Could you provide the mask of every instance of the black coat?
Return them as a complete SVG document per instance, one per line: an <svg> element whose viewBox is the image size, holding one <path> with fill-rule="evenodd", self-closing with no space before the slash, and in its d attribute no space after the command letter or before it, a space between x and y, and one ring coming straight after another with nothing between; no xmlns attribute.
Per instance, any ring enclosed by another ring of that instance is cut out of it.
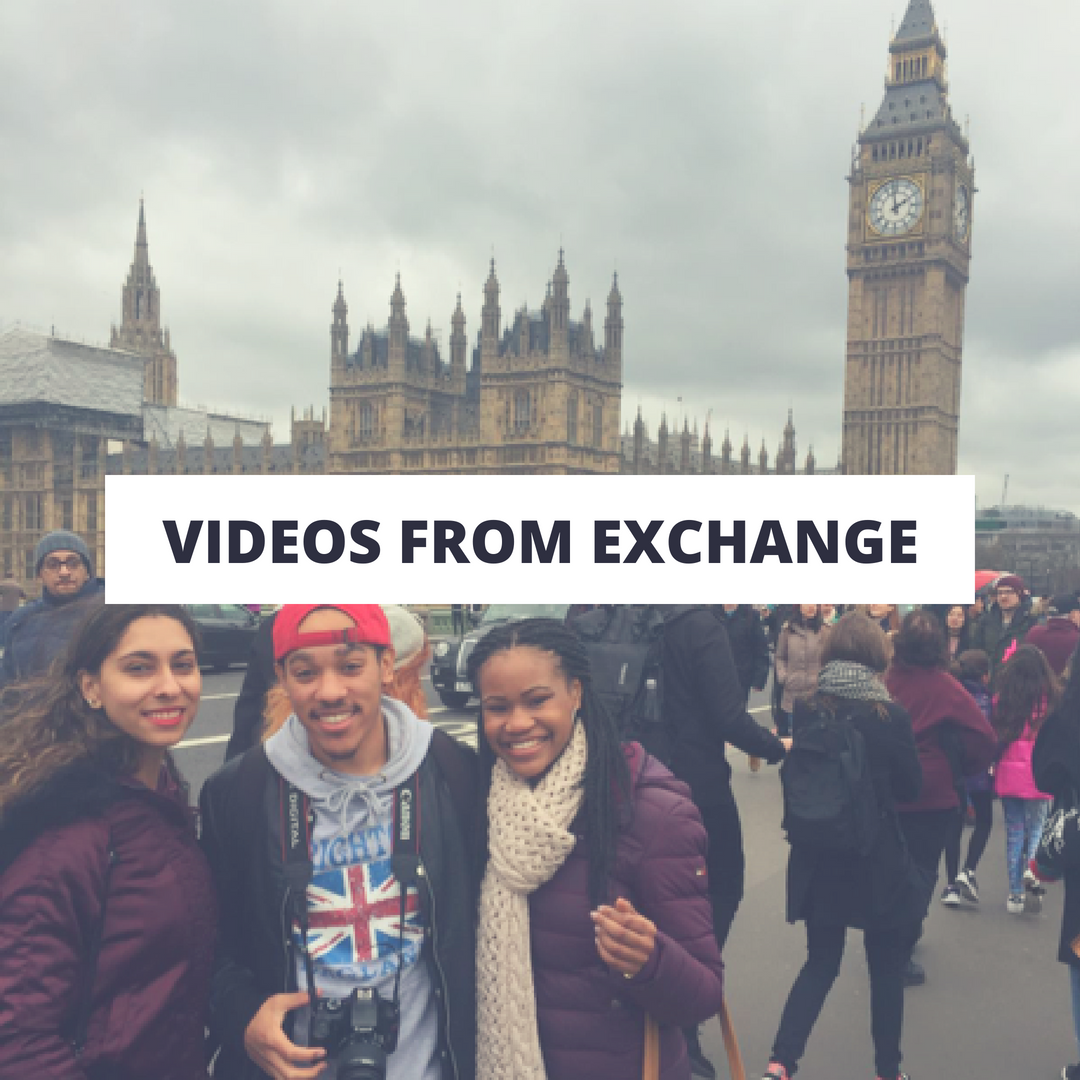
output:
<svg viewBox="0 0 1080 1080"><path fill-rule="evenodd" d="M226 764L206 782L201 792L202 841L217 887L221 912L221 929L211 995L211 1029L223 1045L216 1070L229 1080L255 1080L264 1076L244 1051L244 1031L260 1007L272 995L297 989L285 916L291 907L284 867L283 811L278 777L261 745ZM467 869L476 865L476 853L470 849L472 830L462 824L445 774L440 769L434 751L427 754L418 771L420 804L420 850L426 886L420 897L431 939L422 954L431 972L439 1007L439 1034L444 1080L473 1080L475 1073L475 938L476 878ZM475 778L475 755L460 744L453 745L462 778ZM262 793L258 807L238 805L253 791ZM472 822L475 807L460 812Z"/></svg>
<svg viewBox="0 0 1080 1080"><path fill-rule="evenodd" d="M1029 630L1038 625L1038 617L1033 614L1031 598L1026 598L1019 605L1008 625L1004 624L1001 611L996 605L978 618L971 631L970 648L984 650L990 659L992 681L996 678L1003 661L1003 654L1014 643L1021 643Z"/></svg>
<svg viewBox="0 0 1080 1080"><path fill-rule="evenodd" d="M666 621L663 645L663 719L673 732L671 771L690 786L694 802L700 807L734 801L730 785L731 769L725 757L725 743L730 743L747 754L775 763L785 755L782 743L769 730L757 724L747 712L725 627L707 608L695 608L681 614L677 608L662 608Z"/></svg>
<svg viewBox="0 0 1080 1080"><path fill-rule="evenodd" d="M740 605L731 613L725 612L722 605L715 605L712 609L727 631L730 646L743 694L747 697L752 689L763 690L768 680L771 662L765 629L757 612L748 605Z"/></svg>
<svg viewBox="0 0 1080 1080"><path fill-rule="evenodd" d="M234 722L232 734L227 745L225 758L226 762L239 756L259 743L264 719L264 711L267 692L275 685L276 677L273 643L273 629L276 618L276 612L262 621L254 638L243 683L234 708Z"/></svg>
<svg viewBox="0 0 1080 1080"><path fill-rule="evenodd" d="M1050 714L1042 724L1033 749L1032 769L1036 786L1054 796L1054 810L1080 805L1080 715L1067 697ZM1080 935L1080 861L1074 861L1077 845L1073 844L1074 859L1063 865L1064 901L1058 960L1080 969L1080 959L1072 951L1070 943Z"/></svg>
<svg viewBox="0 0 1080 1080"><path fill-rule="evenodd" d="M790 923L802 920L875 930L912 924L925 916L932 886L912 863L903 840L895 804L917 798L922 782L922 772L909 715L900 705L838 699L834 715L848 720L863 736L882 820L877 843L871 854L865 857L792 845L789 858L787 885L787 918ZM806 704L798 703L793 715L794 732L812 715Z"/></svg>

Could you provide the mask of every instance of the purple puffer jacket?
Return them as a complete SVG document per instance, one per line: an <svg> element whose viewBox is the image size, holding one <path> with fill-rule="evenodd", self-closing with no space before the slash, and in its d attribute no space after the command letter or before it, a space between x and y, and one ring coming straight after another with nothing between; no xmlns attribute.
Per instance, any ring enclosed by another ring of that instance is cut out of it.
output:
<svg viewBox="0 0 1080 1080"><path fill-rule="evenodd" d="M116 783L90 769L77 767L60 774L6 819L0 837L0 977L0 1079L79 1080L104 1075L113 1080L206 1080L204 1037L216 926L216 903L208 868L197 843L191 814L176 792L153 792L137 784ZM115 856L109 880L103 936L93 988L85 1051L77 1058L68 1042L87 973L88 939L100 916L110 843Z"/></svg>
<svg viewBox="0 0 1080 1080"><path fill-rule="evenodd" d="M713 931L705 863L706 834L687 787L634 743L625 749L634 783L634 815L619 839L611 900L624 897L658 926L657 947L642 971L630 979L609 970L597 954L588 896L587 843L579 832L577 846L555 876L530 897L532 957L540 1039L549 1080L629 1080L642 1074L644 1015L648 1011L661 1025L661 1080L686 1080L691 1073L680 1027L699 1023L718 1012L722 1001L722 962Z"/></svg>

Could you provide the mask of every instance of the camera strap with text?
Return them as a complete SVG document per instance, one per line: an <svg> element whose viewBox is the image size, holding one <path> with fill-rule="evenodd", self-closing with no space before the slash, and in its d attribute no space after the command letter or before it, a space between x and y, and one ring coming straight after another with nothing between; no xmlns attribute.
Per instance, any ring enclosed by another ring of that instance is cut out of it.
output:
<svg viewBox="0 0 1080 1080"><path fill-rule="evenodd" d="M301 948L310 999L314 1010L316 996L313 963L308 943L309 928L307 890L312 878L311 837L313 818L309 796L280 776L283 862L301 938ZM418 773L414 772L407 780L394 789L391 868L399 888L398 964L395 978L393 1003L398 1006L401 974L404 963L404 935L406 920L407 890L411 886L419 892L421 872L420 853L420 802Z"/></svg>

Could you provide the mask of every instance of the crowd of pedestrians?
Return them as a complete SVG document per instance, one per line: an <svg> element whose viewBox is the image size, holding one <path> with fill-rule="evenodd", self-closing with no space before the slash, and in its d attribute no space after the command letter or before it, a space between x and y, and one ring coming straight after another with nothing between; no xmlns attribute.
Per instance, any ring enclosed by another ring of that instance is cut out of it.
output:
<svg viewBox="0 0 1080 1080"><path fill-rule="evenodd" d="M664 746L602 704L595 678L597 614L505 622L479 639L467 662L479 700L476 752L426 722L419 674L430 652L423 628L406 610L367 604L287 605L263 622L238 704L228 762L203 786L197 815L170 753L193 723L201 695L198 630L180 606L105 606L85 543L71 532L43 539L36 558L43 597L7 618L0 721L0 1076L368 1080L547 1080L715 1077L699 1036L700 1024L725 1011L723 953L743 895L745 859L726 746L780 768L789 854L786 919L806 925L807 956L779 1016L764 1080L791 1080L838 974L848 930L862 931L870 983L870 1025L878 1080L903 1080L903 989L928 977L912 954L935 896L948 906L988 902L974 875L991 834L995 796L1002 802L1008 875L1001 897L1012 915L1038 905L1050 882L1063 881L1065 908L1060 957L1072 971L1073 1011L1080 1040L1080 678L1071 661L1080 627L1076 597L1056 597L1041 623L1021 578L1003 576L987 610L800 604L780 613L736 605L642 608L643 684L654 697ZM778 696L770 725L748 713L749 692L766 688L771 670ZM976 826L961 860L967 816Z"/></svg>

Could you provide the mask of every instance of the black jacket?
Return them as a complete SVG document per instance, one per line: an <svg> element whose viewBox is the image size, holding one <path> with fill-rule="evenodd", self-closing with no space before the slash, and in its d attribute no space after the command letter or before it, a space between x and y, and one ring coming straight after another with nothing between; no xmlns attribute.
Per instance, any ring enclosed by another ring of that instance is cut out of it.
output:
<svg viewBox="0 0 1080 1080"><path fill-rule="evenodd" d="M1038 617L1032 613L1032 600L1026 597L1015 611L1008 625L1004 624L1001 610L996 606L985 612L977 619L971 632L970 648L984 650L990 659L992 682L996 678L1003 661L1003 655L1010 645L1022 642L1028 631L1038 624Z"/></svg>
<svg viewBox="0 0 1080 1080"><path fill-rule="evenodd" d="M734 801L730 785L731 769L725 757L726 742L749 754L775 764L785 755L781 741L768 730L757 724L747 712L725 627L708 608L695 608L683 612L677 607L661 608L666 620L663 643L663 719L673 732L672 772L690 786L694 802L700 807Z"/></svg>
<svg viewBox="0 0 1080 1080"><path fill-rule="evenodd" d="M211 994L211 1026L223 1046L214 1074L230 1080L253 1080L264 1076L244 1051L244 1031L269 996L296 990L295 964L290 943L290 905L283 858L281 784L261 745L225 765L204 784L200 800L204 848L218 888L221 918L218 955ZM430 934L423 951L438 999L444 1080L473 1080L475 1073L475 876L467 871L477 863L470 847L471 830L459 820L471 821L472 808L458 807L434 753L430 750L419 770L420 850L427 890L421 890L421 905ZM475 754L455 742L449 752L475 788ZM252 791L260 793L262 805L256 814L238 804Z"/></svg>
<svg viewBox="0 0 1080 1080"><path fill-rule="evenodd" d="M740 605L730 613L725 612L722 605L715 605L711 608L726 628L736 669L744 696L748 696L752 689L763 690L768 680L770 669L770 655L764 626L757 612L748 605Z"/></svg>
<svg viewBox="0 0 1080 1080"><path fill-rule="evenodd" d="M917 799L922 783L922 771L908 712L894 703L883 704L884 715L873 702L837 700L834 715L850 722L863 736L881 819L875 850L865 857L791 844L787 882L787 918L790 923L801 920L873 930L910 924L924 918L932 887L910 860L900 830L895 804ZM808 703L798 702L792 716L794 732L812 716Z"/></svg>
<svg viewBox="0 0 1080 1080"><path fill-rule="evenodd" d="M1035 783L1040 789L1054 795L1053 810L1066 809L1080 805L1080 721L1075 702L1067 695L1042 723L1033 749L1032 770ZM1056 870L1063 871L1064 903L1059 948L1059 961L1080 969L1080 959L1072 951L1070 945L1080 934L1080 861L1075 857L1080 845L1080 838L1071 837L1071 858Z"/></svg>
<svg viewBox="0 0 1080 1080"><path fill-rule="evenodd" d="M273 629L276 618L276 611L262 621L253 640L244 680L235 704L233 731L227 745L225 758L228 762L259 743L263 724L267 692L275 685L276 677L273 644Z"/></svg>

